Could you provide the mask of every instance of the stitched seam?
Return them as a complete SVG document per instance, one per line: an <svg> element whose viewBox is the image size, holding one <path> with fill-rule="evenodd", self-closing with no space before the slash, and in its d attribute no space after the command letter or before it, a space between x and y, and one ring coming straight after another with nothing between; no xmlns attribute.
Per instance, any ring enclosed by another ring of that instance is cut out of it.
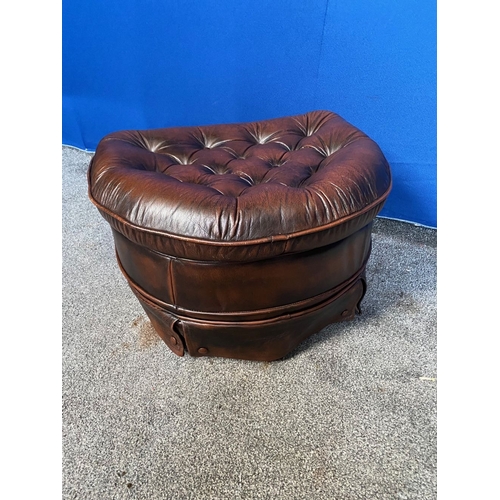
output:
<svg viewBox="0 0 500 500"><path fill-rule="evenodd" d="M170 294L174 305L178 304L177 303L175 295L175 291L173 273L173 261L177 259L171 258L169 262L168 268L169 278L169 282Z"/></svg>

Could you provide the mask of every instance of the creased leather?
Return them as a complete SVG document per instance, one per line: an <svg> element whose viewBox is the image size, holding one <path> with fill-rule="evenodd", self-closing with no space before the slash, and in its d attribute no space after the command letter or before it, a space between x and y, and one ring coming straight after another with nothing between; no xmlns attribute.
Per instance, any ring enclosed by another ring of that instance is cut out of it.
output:
<svg viewBox="0 0 500 500"><path fill-rule="evenodd" d="M101 139L89 169L89 196L112 226L131 240L158 251L187 258L201 258L230 260L259 259L292 251L301 251L337 241L353 233L371 221L380 210L391 188L390 168L378 145L363 133L332 112L316 111L302 115L248 123L116 132Z"/></svg>

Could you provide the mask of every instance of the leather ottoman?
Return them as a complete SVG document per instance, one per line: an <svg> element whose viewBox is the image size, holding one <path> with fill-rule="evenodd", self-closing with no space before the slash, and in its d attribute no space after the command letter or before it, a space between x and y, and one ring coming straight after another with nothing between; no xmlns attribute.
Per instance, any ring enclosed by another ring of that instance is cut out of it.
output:
<svg viewBox="0 0 500 500"><path fill-rule="evenodd" d="M157 332L174 353L182 356L186 350L191 356L214 356L269 361L284 357L306 338L331 323L354 318L366 290L365 267L370 254L372 221L381 209L391 189L391 175L389 165L377 144L333 112L316 111L301 115L247 123L115 132L101 139L88 170L89 196L112 229L119 266Z"/></svg>

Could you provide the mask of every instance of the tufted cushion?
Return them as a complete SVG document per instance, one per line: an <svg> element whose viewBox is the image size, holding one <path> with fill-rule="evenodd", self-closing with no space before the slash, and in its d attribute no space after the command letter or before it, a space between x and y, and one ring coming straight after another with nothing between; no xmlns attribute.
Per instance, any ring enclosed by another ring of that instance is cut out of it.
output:
<svg viewBox="0 0 500 500"><path fill-rule="evenodd" d="M368 224L381 209L391 187L391 177L388 163L376 143L336 114L328 111L316 111L301 115L249 123L117 132L106 136L99 144L89 170L89 196L114 229L136 243L169 255L202 260L257 260L290 252L303 251L339 241Z"/></svg>

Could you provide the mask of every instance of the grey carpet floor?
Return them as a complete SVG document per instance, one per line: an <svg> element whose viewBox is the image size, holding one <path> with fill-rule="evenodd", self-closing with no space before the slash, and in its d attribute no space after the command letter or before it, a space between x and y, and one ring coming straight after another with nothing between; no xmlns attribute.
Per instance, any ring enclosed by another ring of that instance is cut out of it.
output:
<svg viewBox="0 0 500 500"><path fill-rule="evenodd" d="M270 363L211 358L176 357L157 336L116 265L110 228L87 198L86 170L92 154L64 146L62 150L63 178L63 375L63 499L287 499L338 500L371 499L432 499L436 497L436 230L377 218L374 229L372 255L367 268L368 288L361 315L351 322L331 325L314 335L283 360Z"/></svg>

